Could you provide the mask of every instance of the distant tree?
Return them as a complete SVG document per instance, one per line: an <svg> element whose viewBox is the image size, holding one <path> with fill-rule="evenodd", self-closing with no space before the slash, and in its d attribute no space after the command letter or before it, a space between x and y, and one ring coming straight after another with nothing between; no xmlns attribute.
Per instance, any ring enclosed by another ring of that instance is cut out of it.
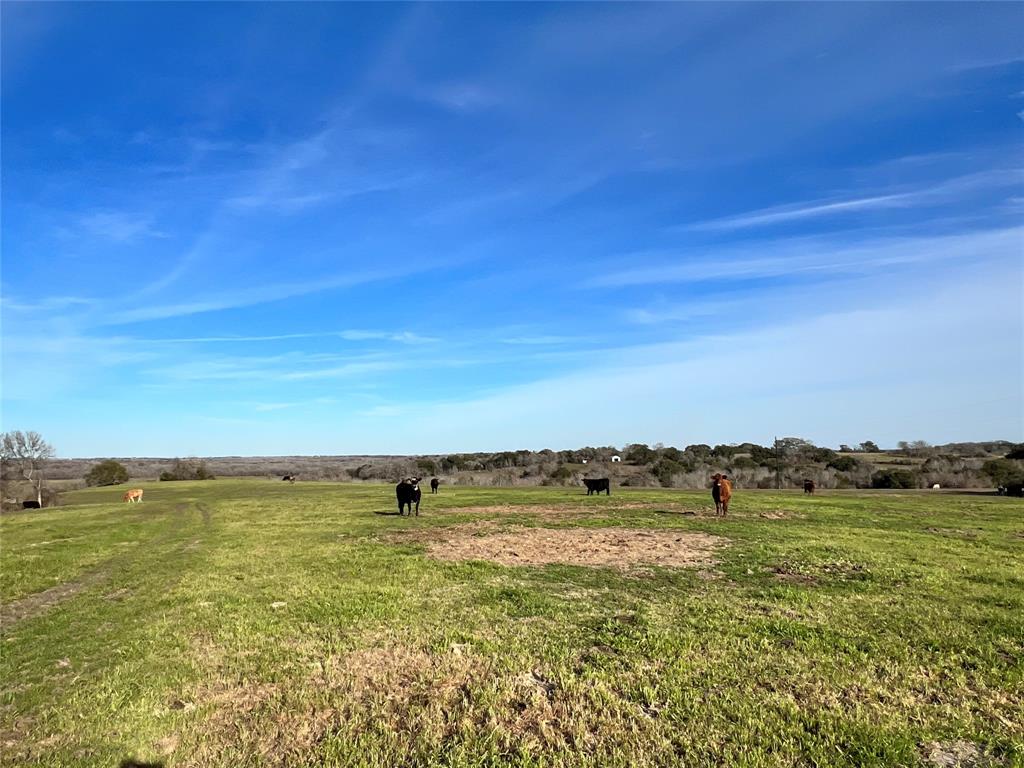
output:
<svg viewBox="0 0 1024 768"><path fill-rule="evenodd" d="M662 457L671 461L680 462L684 459L683 452L674 447L670 446L662 449L661 453Z"/></svg>
<svg viewBox="0 0 1024 768"><path fill-rule="evenodd" d="M114 485L126 482L130 478L127 469L120 463L112 459L103 461L91 468L89 472L85 475L85 481L88 486L103 486Z"/></svg>
<svg viewBox="0 0 1024 768"><path fill-rule="evenodd" d="M740 446L742 452L747 453L754 462L761 466L774 466L777 460L777 453L775 447L766 447L751 443L746 443ZM785 453L781 456L785 460Z"/></svg>
<svg viewBox="0 0 1024 768"><path fill-rule="evenodd" d="M711 456L712 448L706 444L690 444L685 449L685 453L689 454L698 459L705 459Z"/></svg>
<svg viewBox="0 0 1024 768"><path fill-rule="evenodd" d="M801 455L802 459L815 463L826 464L839 457L836 452L828 448L811 447L804 450Z"/></svg>
<svg viewBox="0 0 1024 768"><path fill-rule="evenodd" d="M44 478L43 469L46 461L56 455L53 446L45 441L39 433L32 431L11 431L3 433L0 437L0 467L5 478L10 470L15 472L24 480L30 483L36 492L38 502L42 507Z"/></svg>
<svg viewBox="0 0 1024 768"><path fill-rule="evenodd" d="M631 463L639 465L644 465L649 464L657 460L658 454L645 444L632 444L628 449L626 460Z"/></svg>
<svg viewBox="0 0 1024 768"><path fill-rule="evenodd" d="M1005 457L1006 459L1017 460L1024 460L1024 444L1018 444L1007 453Z"/></svg>
<svg viewBox="0 0 1024 768"><path fill-rule="evenodd" d="M572 473L570 469L563 465L559 465L550 475L551 479L562 481L572 477Z"/></svg>
<svg viewBox="0 0 1024 768"><path fill-rule="evenodd" d="M712 455L717 458L726 459L731 459L736 454L740 452L738 447L723 444L719 444L714 447L712 451Z"/></svg>
<svg viewBox="0 0 1024 768"><path fill-rule="evenodd" d="M435 475L437 472L437 465L433 460L426 458L421 458L416 461L417 468L422 472L429 475Z"/></svg>
<svg viewBox="0 0 1024 768"><path fill-rule="evenodd" d="M177 458L174 462L171 469L163 472L159 476L159 481L207 480L214 479L213 474L208 470L204 461L197 459L184 459Z"/></svg>
<svg viewBox="0 0 1024 768"><path fill-rule="evenodd" d="M685 470L684 466L678 462L665 458L660 458L653 466L651 472L656 476L663 487L672 487L672 479L674 475L683 473Z"/></svg>
<svg viewBox="0 0 1024 768"><path fill-rule="evenodd" d="M844 453L848 453L855 452L853 448L846 444L840 444L839 451Z"/></svg>
<svg viewBox="0 0 1024 768"><path fill-rule="evenodd" d="M860 463L854 458L850 456L837 456L837 457L828 462L827 466L841 472L849 472L857 469Z"/></svg>
<svg viewBox="0 0 1024 768"><path fill-rule="evenodd" d="M980 471L989 478L995 486L1001 486L1024 481L1024 463L1009 459L995 459L984 462Z"/></svg>
<svg viewBox="0 0 1024 768"><path fill-rule="evenodd" d="M881 451L878 446L875 442L868 440L870 441L865 441L859 444L859 447L862 452L871 453L877 453Z"/></svg>
<svg viewBox="0 0 1024 768"><path fill-rule="evenodd" d="M886 469L873 473L871 480L873 488L908 489L917 487L917 478L914 473L906 470L890 469Z"/></svg>
<svg viewBox="0 0 1024 768"><path fill-rule="evenodd" d="M898 450L905 454L910 454L910 443L904 440L898 442L897 445Z"/></svg>

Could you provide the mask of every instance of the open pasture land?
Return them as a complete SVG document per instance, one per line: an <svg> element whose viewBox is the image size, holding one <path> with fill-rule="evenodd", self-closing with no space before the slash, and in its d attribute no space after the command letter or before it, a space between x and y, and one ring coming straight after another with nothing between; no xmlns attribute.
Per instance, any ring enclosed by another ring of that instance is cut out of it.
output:
<svg viewBox="0 0 1024 768"><path fill-rule="evenodd" d="M919 492L800 495L738 490L728 519L715 518L706 492L613 490L613 496L586 497L580 488L503 489L443 488L437 497L424 492L421 517L397 517L393 487L221 479L210 483L146 483L143 504L121 504L122 486L67 493L69 506L3 517L0 763L21 766L696 766L1024 765L1024 505L1015 499Z"/></svg>

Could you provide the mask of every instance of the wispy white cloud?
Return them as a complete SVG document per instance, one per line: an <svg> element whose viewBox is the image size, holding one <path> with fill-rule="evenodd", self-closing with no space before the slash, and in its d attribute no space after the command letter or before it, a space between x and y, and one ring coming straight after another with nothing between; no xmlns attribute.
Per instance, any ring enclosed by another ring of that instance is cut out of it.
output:
<svg viewBox="0 0 1024 768"><path fill-rule="evenodd" d="M720 218L692 225L690 228L696 230L729 230L823 216L844 212L897 207L904 207L911 204L914 196L909 193L819 202L794 206L782 206L763 209L736 216Z"/></svg>
<svg viewBox="0 0 1024 768"><path fill-rule="evenodd" d="M439 341L438 338L425 336L408 331L399 331L337 330L339 331L328 331L259 335L230 335L152 339L137 339L141 343L164 344L244 343L272 342L303 339L326 338L339 338L356 341L381 340L407 344L424 343Z"/></svg>
<svg viewBox="0 0 1024 768"><path fill-rule="evenodd" d="M478 84L467 82L445 83L425 90L425 95L428 100L450 109L461 112L469 112L494 106L500 102L498 95L491 89Z"/></svg>
<svg viewBox="0 0 1024 768"><path fill-rule="evenodd" d="M985 189L1020 187L1024 180L1024 169L996 169L969 174L922 186L905 192L848 198L834 198L766 208L688 225L687 230L733 230L829 216L851 212L930 205Z"/></svg>
<svg viewBox="0 0 1024 768"><path fill-rule="evenodd" d="M561 335L534 335L532 336L521 336L511 337L500 339L501 343L512 345L537 346L556 345L578 343L590 340L589 338L584 337Z"/></svg>
<svg viewBox="0 0 1024 768"><path fill-rule="evenodd" d="M143 238L163 238L169 236L154 227L154 219L153 215L121 211L97 211L79 217L77 221L78 228L88 235L120 243L131 243Z"/></svg>
<svg viewBox="0 0 1024 768"><path fill-rule="evenodd" d="M441 340L435 337L424 336L407 331L399 332L367 330L345 330L334 334L346 340L355 341L383 340L407 344L432 343Z"/></svg>
<svg viewBox="0 0 1024 768"><path fill-rule="evenodd" d="M368 272L351 272L303 282L283 282L245 288L179 303L155 305L113 312L97 321L97 325L118 325L248 307L316 293L402 277L432 268L426 265L388 271Z"/></svg>
<svg viewBox="0 0 1024 768"><path fill-rule="evenodd" d="M850 245L824 238L797 238L718 249L705 249L661 255L658 264L600 274L584 283L584 287L622 287L679 283L699 283L726 278L739 279L757 279L805 274L866 273L902 265L951 261L980 261L1013 257L1020 253L1024 228L1019 227L945 236L877 239Z"/></svg>
<svg viewBox="0 0 1024 768"><path fill-rule="evenodd" d="M773 429L801 434L813 440L863 439L862 434L891 443L912 433L931 440L976 439L995 430L1009 439L1021 439L1021 328L1006 326L1006 317L1019 310L1020 292L999 274L981 272L964 279L960 275L889 306L869 309L843 308L779 325L706 336L689 342L650 345L605 357L605 363L460 402L423 402L411 404L401 420L407 435L423 436L406 450L493 450L511 444L561 448L580 443L617 444L639 440L675 444L700 441L770 440ZM955 424L934 416L953 407L970 412L973 418ZM986 391L979 394L976 371L988 370ZM384 412L371 420L380 436ZM373 443L369 450L387 450L387 440ZM843 439L855 422L860 433ZM851 356L851 343L865 353ZM619 407L628 392L628 407Z"/></svg>
<svg viewBox="0 0 1024 768"><path fill-rule="evenodd" d="M10 298L10 290L0 289L0 305L5 310L28 313L49 313L63 311L74 308L89 308L97 305L98 301L94 299L70 296L59 296L45 297L37 301L27 302Z"/></svg>

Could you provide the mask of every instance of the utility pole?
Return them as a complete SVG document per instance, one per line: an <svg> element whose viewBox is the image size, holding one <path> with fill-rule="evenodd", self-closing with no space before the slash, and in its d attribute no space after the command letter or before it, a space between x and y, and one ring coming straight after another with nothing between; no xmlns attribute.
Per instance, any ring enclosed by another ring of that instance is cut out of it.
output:
<svg viewBox="0 0 1024 768"><path fill-rule="evenodd" d="M777 435L774 439L775 450L776 454L776 475L777 489L782 490L781 471L781 456L779 440L778 440Z"/></svg>

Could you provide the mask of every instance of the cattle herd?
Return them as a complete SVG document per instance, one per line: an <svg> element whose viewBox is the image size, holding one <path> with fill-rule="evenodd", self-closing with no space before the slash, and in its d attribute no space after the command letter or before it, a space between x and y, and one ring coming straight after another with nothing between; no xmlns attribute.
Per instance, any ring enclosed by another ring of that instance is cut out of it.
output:
<svg viewBox="0 0 1024 768"><path fill-rule="evenodd" d="M419 485L422 478L416 477L409 477L400 481L396 486L396 496L400 515L419 515L419 508L422 495ZM726 474L717 473L711 477L711 493L716 509L716 515L727 515L732 492L732 485ZM582 481L587 490L587 496L603 493L610 495L610 478L584 478ZM1000 486L997 490L997 495L1014 496L1024 496L1024 484L1012 483L1006 486ZM143 489L132 489L123 494L123 502L138 503L142 501ZM814 494L817 486L813 480L805 479L803 483L804 494ZM38 509L42 505L36 500L27 500L22 502L23 509ZM440 480L435 477L430 480L431 493L436 495L439 491ZM298 479L296 475L289 474L282 477L283 481L293 483Z"/></svg>

